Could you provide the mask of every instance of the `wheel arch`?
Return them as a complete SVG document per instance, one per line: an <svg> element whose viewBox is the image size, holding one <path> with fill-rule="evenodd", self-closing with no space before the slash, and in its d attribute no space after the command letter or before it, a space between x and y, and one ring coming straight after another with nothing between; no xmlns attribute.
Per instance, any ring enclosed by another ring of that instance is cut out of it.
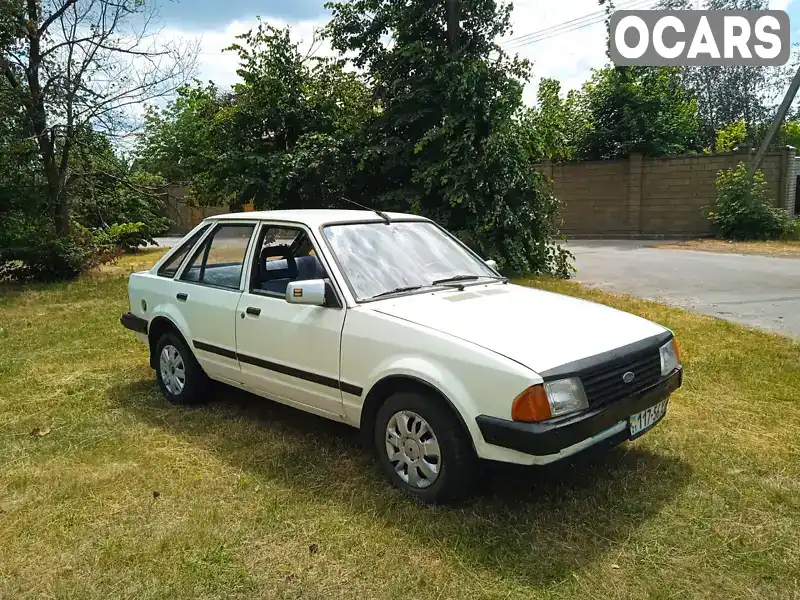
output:
<svg viewBox="0 0 800 600"><path fill-rule="evenodd" d="M161 336L167 332L172 332L179 336L191 353L192 347L179 328L170 318L161 315L156 317L149 323L148 330L148 342L150 357L149 361L151 368L155 369L157 367L156 346Z"/></svg>
<svg viewBox="0 0 800 600"><path fill-rule="evenodd" d="M368 448L372 449L376 416L381 406L392 394L402 391L414 392L436 398L441 404L454 414L463 432L468 438L472 447L476 450L474 440L461 412L447 395L434 385L418 377L406 374L393 374L382 378L373 385L365 397L361 412L359 426L363 444Z"/></svg>

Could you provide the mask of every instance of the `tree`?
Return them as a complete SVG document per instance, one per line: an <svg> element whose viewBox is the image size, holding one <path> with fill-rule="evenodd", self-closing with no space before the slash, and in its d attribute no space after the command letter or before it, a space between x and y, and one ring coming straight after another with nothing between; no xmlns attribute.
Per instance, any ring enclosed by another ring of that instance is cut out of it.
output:
<svg viewBox="0 0 800 600"><path fill-rule="evenodd" d="M164 181L160 178L141 171L115 152L108 138L101 133L88 129L78 137L80 143L75 145L72 155L72 173L65 191L71 199L71 216L78 225L93 231L108 244L114 245L115 241L112 228L125 227L127 236L124 245L128 250L135 246L154 242L153 238L168 230L168 221L163 215ZM133 240L141 243L132 244Z"/></svg>
<svg viewBox="0 0 800 600"><path fill-rule="evenodd" d="M719 151L716 145L716 132L735 122L743 121L748 132L749 141L753 146L756 130L774 114L774 110L781 99L797 66L777 67L743 66L723 66L685 67L680 69L682 83L698 101L701 141L706 147ZM769 0L707 0L704 4L704 10L768 10ZM695 9L694 0L662 0L657 8L668 10Z"/></svg>
<svg viewBox="0 0 800 600"><path fill-rule="evenodd" d="M800 148L800 121L796 120L793 120L783 123L779 132L780 140L779 138L778 145L789 145L795 148Z"/></svg>
<svg viewBox="0 0 800 600"><path fill-rule="evenodd" d="M769 126L768 122L762 123L756 129L749 131L744 120L740 120L731 123L717 131L715 149L719 152L731 152L743 145L748 145L752 148L759 146L762 142ZM772 146L777 147L789 145L796 148L800 147L800 121L793 120L782 123L773 141Z"/></svg>
<svg viewBox="0 0 800 600"><path fill-rule="evenodd" d="M250 200L261 208L302 208L339 205L343 196L349 196L353 186L353 137L372 110L372 102L366 87L356 74L345 70L341 61L308 57L300 53L297 44L291 43L289 29L280 30L260 24L257 30L237 37L241 41L230 48L239 55L240 65L237 71L244 83L234 87L235 107L225 124L227 137L239 150L231 155L235 159L229 169L238 175L236 182L240 202Z"/></svg>
<svg viewBox="0 0 800 600"><path fill-rule="evenodd" d="M42 182L38 169L36 146L33 141L25 136L25 120L23 112L16 103L16 96L5 81L0 80L0 215L27 205L34 211L43 209L40 205Z"/></svg>
<svg viewBox="0 0 800 600"><path fill-rule="evenodd" d="M243 80L229 92L222 92L213 84L187 86L179 90L178 98L163 110L149 110L140 150L142 165L172 181L188 185L191 195L200 202L227 203L235 207L251 201L259 208L292 208L339 205L343 196L350 196L353 188L353 150L348 147L354 135L372 109L372 102L366 87L353 72L346 72L339 61L308 57L299 51L297 44L291 42L289 30L276 28L260 23L256 29L237 37L237 43L229 48L240 56L238 73Z"/></svg>
<svg viewBox="0 0 800 600"><path fill-rule="evenodd" d="M509 29L510 5L500 6L493 0L408 1L404 0L357 0L325 4L333 13L326 33L334 49L349 57L369 81L376 110L364 126L356 158L362 178L358 190L370 205L426 215L440 222L487 257L497 258L506 272L567 272L567 254L552 243L558 206L542 176L534 170L518 120L522 113L522 85L528 76L528 63L507 55L495 41Z"/></svg>
<svg viewBox="0 0 800 600"><path fill-rule="evenodd" d="M715 148L717 152L731 152L735 151L737 147L744 143L747 138L747 128L744 120L740 120L731 123L717 132L716 139Z"/></svg>
<svg viewBox="0 0 800 600"><path fill-rule="evenodd" d="M544 158L560 161L567 161L575 158L580 142L585 136L590 125L589 118L583 105L581 95L574 90L570 91L563 100L560 95L561 87L556 79L542 79L539 84L537 106L525 113L522 119L522 125L531 144L530 151L532 161Z"/></svg>
<svg viewBox="0 0 800 600"><path fill-rule="evenodd" d="M348 199L375 208L421 213L439 221L485 255L497 259L508 272L546 272L566 274L568 253L553 244L558 205L543 176L534 169L519 120L522 115L522 81L527 75L527 64L505 55L493 40L508 28L508 7L498 9L493 0L474 0L436 4L395 0L363 0L329 5L335 16L324 34L357 69L348 69L345 60L321 60L301 54L287 32L263 24L241 36L231 49L239 55L241 82L228 94L211 85L191 85L180 90L178 99L165 109L150 111L140 149L141 165L168 178L185 182L196 198L239 204L250 200L259 208L348 207Z"/></svg>
<svg viewBox="0 0 800 600"><path fill-rule="evenodd" d="M636 152L650 156L662 156L699 150L701 146L698 136L699 124L697 104L681 83L679 73L675 69L662 67L618 67L596 70L581 91L589 119L590 126L579 144L578 157L591 160L620 158Z"/></svg>
<svg viewBox="0 0 800 600"><path fill-rule="evenodd" d="M219 121L225 117L220 112L232 106L233 100L231 94L222 94L213 83L205 85L196 81L178 89L176 98L160 109L152 106L147 106L143 133L137 144L137 163L144 170L158 174L173 184L187 186L190 193L206 199L208 204L218 203L226 193L224 173L220 173L220 165L231 149L227 139L221 135Z"/></svg>
<svg viewBox="0 0 800 600"><path fill-rule="evenodd" d="M130 123L128 107L169 94L193 72L195 49L179 43L157 44L157 32L152 30L154 5L144 0L8 0L0 11L0 20L4 23L0 69L8 87L24 109L26 136L35 141L46 190L48 208L57 236L67 236L70 228L70 199L68 191L73 150L81 141L81 133L91 129L110 135L120 134Z"/></svg>

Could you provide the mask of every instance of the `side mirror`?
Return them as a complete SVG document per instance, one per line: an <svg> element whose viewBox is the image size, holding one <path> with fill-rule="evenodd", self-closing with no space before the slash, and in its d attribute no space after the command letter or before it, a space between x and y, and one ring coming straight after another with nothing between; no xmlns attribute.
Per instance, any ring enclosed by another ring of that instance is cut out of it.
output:
<svg viewBox="0 0 800 600"><path fill-rule="evenodd" d="M286 301L291 304L322 306L326 305L325 298L326 286L325 281L321 279L316 280L298 281L288 283L285 296Z"/></svg>
<svg viewBox="0 0 800 600"><path fill-rule="evenodd" d="M491 259L484 261L487 266L496 271L498 270L498 267L496 261L495 261Z"/></svg>

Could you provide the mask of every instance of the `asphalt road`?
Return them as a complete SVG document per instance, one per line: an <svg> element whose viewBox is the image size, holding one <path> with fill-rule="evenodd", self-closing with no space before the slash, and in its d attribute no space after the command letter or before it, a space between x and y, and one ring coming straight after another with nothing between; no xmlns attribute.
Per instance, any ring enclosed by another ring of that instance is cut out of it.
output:
<svg viewBox="0 0 800 600"><path fill-rule="evenodd" d="M171 247L179 242L184 236L165 236L163 237L158 237L154 238L156 245L150 247Z"/></svg>
<svg viewBox="0 0 800 600"><path fill-rule="evenodd" d="M567 245L576 257L576 281L610 291L626 293L785 335L800 338L800 259L782 258L649 248L653 241L593 241L573 241Z"/></svg>

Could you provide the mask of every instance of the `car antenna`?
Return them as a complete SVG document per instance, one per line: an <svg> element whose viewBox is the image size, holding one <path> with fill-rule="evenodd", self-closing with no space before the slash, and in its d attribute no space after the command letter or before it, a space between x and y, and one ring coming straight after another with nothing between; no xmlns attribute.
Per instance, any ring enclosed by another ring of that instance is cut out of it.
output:
<svg viewBox="0 0 800 600"><path fill-rule="evenodd" d="M374 212L384 220L386 224L390 224L392 221L388 214L384 212L369 207L356 202L347 198L343 198L343 200L361 208L367 210Z"/></svg>

